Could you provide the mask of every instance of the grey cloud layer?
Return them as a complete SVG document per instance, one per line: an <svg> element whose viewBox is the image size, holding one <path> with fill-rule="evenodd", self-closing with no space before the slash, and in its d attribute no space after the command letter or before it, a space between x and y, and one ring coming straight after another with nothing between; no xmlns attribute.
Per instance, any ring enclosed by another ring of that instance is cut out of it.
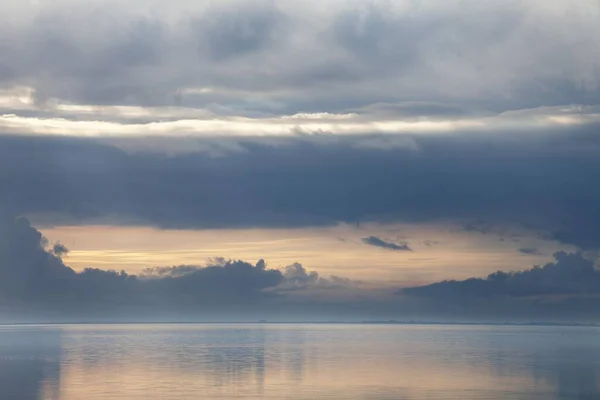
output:
<svg viewBox="0 0 600 400"><path fill-rule="evenodd" d="M52 98L86 104L189 105L237 115L260 115L347 110L376 103L421 102L452 105L435 110L425 109L421 113L449 112L451 108L501 111L546 105L598 103L600 45L594 39L600 32L596 22L600 6L593 0L580 1L576 7L566 1L553 2L537 1L445 2L330 1L322 3L257 1L147 3L118 3L96 0L80 6L65 2L39 2L35 6L14 1L4 2L0 15L0 87L33 86L38 103L52 105ZM205 91L189 91L193 88L211 88Z"/></svg>
<svg viewBox="0 0 600 400"><path fill-rule="evenodd" d="M481 221L492 226L498 222L519 225L538 231L547 237L589 249L600 246L599 191L596 184L600 178L600 144L595 134L596 126L552 132L513 132L509 134L413 136L414 149L360 145L363 138L344 138L325 135L282 139L225 139L182 141L209 147L215 143L225 150L217 157L206 151L169 155L149 152L125 152L114 146L83 139L0 137L0 208L14 214L42 215L48 224L101 222L150 225L168 228L280 227L332 225L339 222L380 221L429 221L448 220ZM132 148L145 143L143 138L130 141ZM385 138L369 136L371 141Z"/></svg>

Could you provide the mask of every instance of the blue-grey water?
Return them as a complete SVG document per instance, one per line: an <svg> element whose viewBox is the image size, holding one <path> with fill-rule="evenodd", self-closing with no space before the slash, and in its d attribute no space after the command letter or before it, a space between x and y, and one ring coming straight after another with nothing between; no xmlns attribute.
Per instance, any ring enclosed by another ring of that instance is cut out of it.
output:
<svg viewBox="0 0 600 400"><path fill-rule="evenodd" d="M0 399L351 399L600 399L600 328L586 327L381 325L256 324L200 324L196 325L78 325L0 326Z"/></svg>

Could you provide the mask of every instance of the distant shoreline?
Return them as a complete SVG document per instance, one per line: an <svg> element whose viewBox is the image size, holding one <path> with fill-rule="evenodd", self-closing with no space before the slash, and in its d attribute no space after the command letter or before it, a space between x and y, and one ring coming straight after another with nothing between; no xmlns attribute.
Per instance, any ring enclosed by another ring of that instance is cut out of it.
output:
<svg viewBox="0 0 600 400"><path fill-rule="evenodd" d="M429 321L129 321L125 322L115 321L75 321L69 322L63 321L59 322L42 321L38 322L8 322L0 323L0 327L5 326L66 325L230 325L234 324L241 325L390 325L417 326L421 325L434 326L530 326L569 327L600 327L600 323L584 323L536 322L451 322Z"/></svg>

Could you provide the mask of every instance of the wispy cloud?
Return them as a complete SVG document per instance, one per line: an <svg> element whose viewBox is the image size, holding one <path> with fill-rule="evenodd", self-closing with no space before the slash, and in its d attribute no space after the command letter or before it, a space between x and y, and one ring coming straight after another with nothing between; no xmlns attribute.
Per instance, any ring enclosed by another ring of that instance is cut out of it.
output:
<svg viewBox="0 0 600 400"><path fill-rule="evenodd" d="M385 249L396 251L412 251L412 250L407 243L396 243L388 241L385 241L375 236L370 236L362 239L362 242L369 245Z"/></svg>
<svg viewBox="0 0 600 400"><path fill-rule="evenodd" d="M519 251L519 252L526 255L539 255L541 254L537 248L521 248L517 250Z"/></svg>

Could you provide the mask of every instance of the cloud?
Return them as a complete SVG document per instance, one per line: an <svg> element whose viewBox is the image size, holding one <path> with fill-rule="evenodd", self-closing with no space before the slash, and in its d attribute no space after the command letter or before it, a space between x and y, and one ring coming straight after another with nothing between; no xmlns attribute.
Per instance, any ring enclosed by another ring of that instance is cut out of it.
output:
<svg viewBox="0 0 600 400"><path fill-rule="evenodd" d="M58 257L62 257L68 254L69 250L67 247L60 243L55 243L52 247L52 248L51 252Z"/></svg>
<svg viewBox="0 0 600 400"><path fill-rule="evenodd" d="M537 248L521 248L517 250L519 251L519 252L526 255L539 255L541 254Z"/></svg>
<svg viewBox="0 0 600 400"><path fill-rule="evenodd" d="M167 286L172 290L184 293L190 293L197 292L196 296L202 298L207 297L213 300L226 301L233 299L249 301L254 297L260 296L261 291L278 286L284 279L282 275L278 270L266 269L264 263L259 262L254 266L246 262L237 260L229 260L222 258L215 258L202 267L196 266L158 267L150 268L143 271L141 278L148 279L160 294L162 286Z"/></svg>
<svg viewBox="0 0 600 400"><path fill-rule="evenodd" d="M362 242L369 245L395 251L413 251L406 243L401 243L399 244L391 242L385 241L375 236L370 236L362 239Z"/></svg>
<svg viewBox="0 0 600 400"><path fill-rule="evenodd" d="M64 289L69 287L76 278L75 272L63 264L61 259L44 248L45 242L40 232L33 228L25 218L16 219L4 218L0 222L0 302L7 304L25 302L53 298L66 300L67 296Z"/></svg>
<svg viewBox="0 0 600 400"><path fill-rule="evenodd" d="M600 271L595 269L593 261L585 258L581 252L574 253L558 252L554 254L555 261L541 267L537 266L529 270L518 272L508 272L498 271L483 279L479 278L472 278L462 281L445 281L425 286L402 289L402 293L412 295L455 300L463 298L488 298L498 296L520 297L537 296L575 295L600 295Z"/></svg>
<svg viewBox="0 0 600 400"><path fill-rule="evenodd" d="M524 132L520 134L497 134L409 135L416 148L393 148L362 146L362 140L373 140L379 136L343 137L324 135L299 135L288 138L244 138L168 139L172 145L187 148L186 152L165 153L160 147L150 149L145 138L129 139L124 150L120 141L83 139L0 136L0 209L15 215L28 215L38 223L55 224L101 223L150 225L165 228L192 228L289 227L334 225L340 222L392 222L481 221L486 230L499 225L514 225L543 234L547 238L589 249L600 247L600 214L597 208L600 193L595 184L600 166L600 144L595 127L544 132Z"/></svg>
<svg viewBox="0 0 600 400"><path fill-rule="evenodd" d="M204 308L204 301L216 301L215 309L224 304L240 304L258 302L266 295L263 290L276 287L284 280L280 271L265 268L264 262L255 266L242 261L216 259L204 267L178 267L149 269L139 277L125 273L88 268L79 273L66 266L59 257L68 251L63 245L57 244L48 249L44 247L46 243L41 234L24 218L13 219L5 218L0 225L0 306L18 307L30 305L38 307L52 306L68 310L78 306L106 310L112 306L135 305L151 306L155 302L177 306Z"/></svg>
<svg viewBox="0 0 600 400"><path fill-rule="evenodd" d="M140 277L151 279L168 277L173 278L181 277L198 271L201 267L190 265L180 265L182 266L159 267L149 267L142 270Z"/></svg>
<svg viewBox="0 0 600 400"><path fill-rule="evenodd" d="M257 2L253 3L238 3L234 8L230 5L218 8L212 6L207 13L198 20L198 38L203 42L199 48L199 52L206 51L217 63L240 57L246 55L266 51L278 41L283 39L286 32L284 28L285 16L270 2Z"/></svg>
<svg viewBox="0 0 600 400"><path fill-rule="evenodd" d="M69 251L62 245L56 244L47 249L47 240L24 218L4 218L0 224L0 310L11 316L40 314L42 318L68 318L101 316L105 318L116 318L124 313L134 318L145 315L154 310L168 316L176 311L195 318L220 313L257 312L266 308L281 307L277 304L282 301L292 308L299 306L288 296L306 292L314 292L323 290L356 288L358 283L342 277L322 277L316 272L310 272L297 262L281 271L267 268L266 262L261 259L254 265L244 261L219 258L210 259L204 266L180 266L147 268L137 275L114 271L89 268L76 272L64 264L59 256Z"/></svg>
<svg viewBox="0 0 600 400"><path fill-rule="evenodd" d="M51 252L41 234L25 219L4 218L0 228L0 310L10 321L90 321L141 320L168 321L253 320L271 318L278 320L318 320L411 319L449 321L479 319L488 321L503 318L514 321L522 319L576 320L597 316L600 293L600 275L591 262L580 253L556 253L555 262L523 272L508 273L497 272L484 279L471 279L459 282L449 281L416 288L407 288L397 294L372 282L356 282L339 276L323 277L295 262L282 270L268 269L263 259L253 265L244 261L215 258L203 266L152 267L139 275L89 268L76 272L64 265L63 261Z"/></svg>
<svg viewBox="0 0 600 400"><path fill-rule="evenodd" d="M301 1L275 2L266 0L215 2L204 1L148 4L136 0L125 5L102 0L93 0L86 7L64 1L23 6L21 2L10 0L2 3L0 15L11 16L10 23L1 23L0 87L31 86L37 103L51 106L56 99L67 104L161 106L185 105L195 108L227 109L240 116L246 113L278 115L305 112L331 112L383 103L451 104L441 110L493 111L498 112L549 105L598 104L598 75L596 61L600 48L594 39L599 33L595 18L598 2L585 0L575 10L567 0L549 4L540 0L506 2L494 1L483 6L476 0L443 2L432 0L417 3L378 1L330 1L326 5ZM417 112L435 116L441 109L430 110L426 107Z"/></svg>
<svg viewBox="0 0 600 400"><path fill-rule="evenodd" d="M354 287L359 282L356 282L344 277L335 276L331 276L327 278L321 277L317 271L307 271L301 264L297 262L287 266L283 270L283 282L276 288L280 291L287 291L313 289L329 289Z"/></svg>

